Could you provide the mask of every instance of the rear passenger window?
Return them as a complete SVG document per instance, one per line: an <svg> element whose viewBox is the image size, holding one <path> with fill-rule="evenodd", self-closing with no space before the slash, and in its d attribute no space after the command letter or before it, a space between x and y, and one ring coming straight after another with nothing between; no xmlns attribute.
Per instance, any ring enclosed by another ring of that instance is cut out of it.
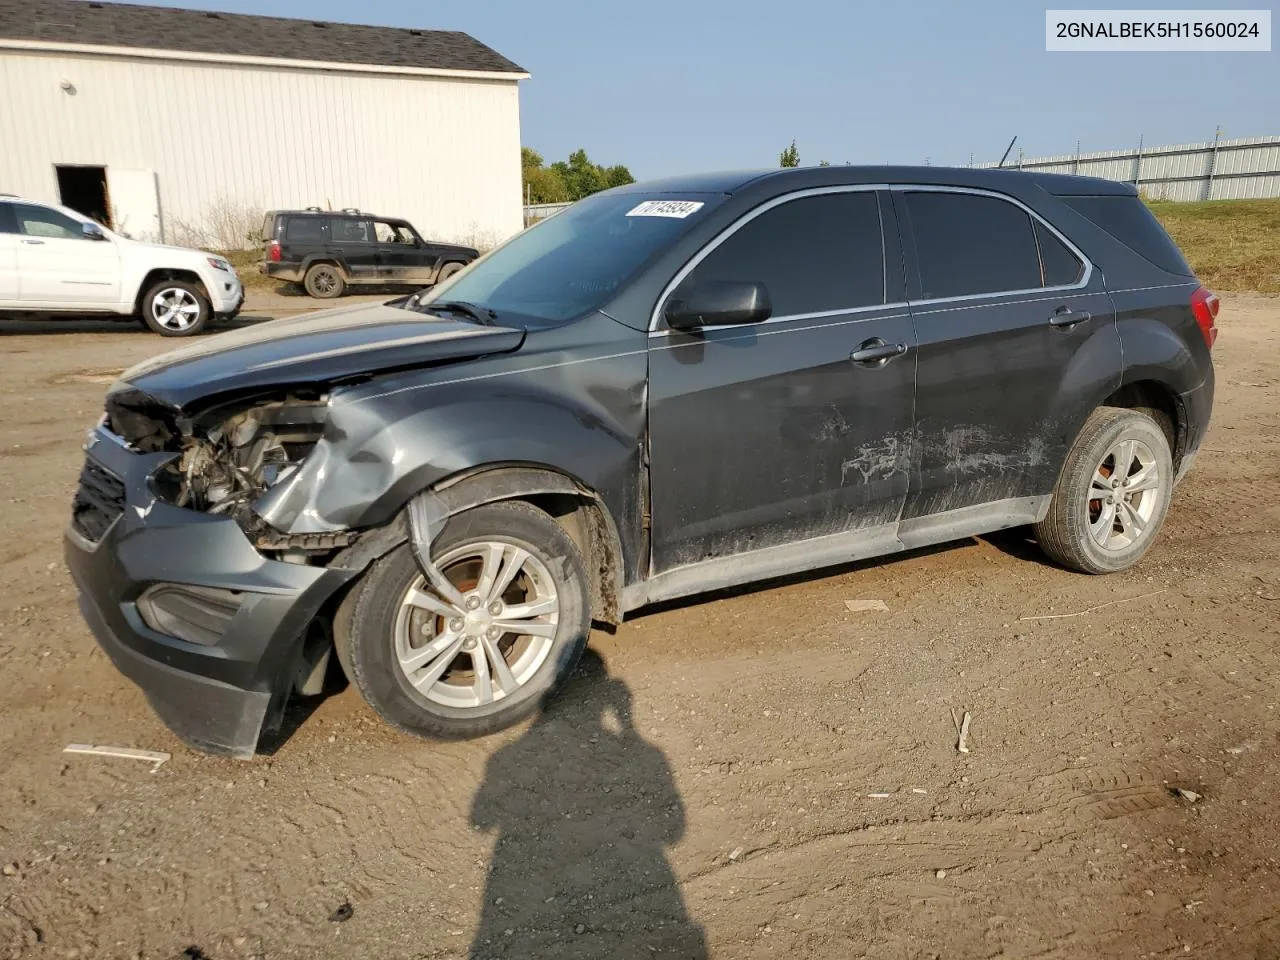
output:
<svg viewBox="0 0 1280 960"><path fill-rule="evenodd" d="M1031 217L1017 205L992 197L972 194L921 191L903 193L918 254L922 300L1034 289L1042 286L1041 268Z"/></svg>
<svg viewBox="0 0 1280 960"><path fill-rule="evenodd" d="M330 221L330 239L335 242L372 242L371 227L369 221L335 218Z"/></svg>
<svg viewBox="0 0 1280 960"><path fill-rule="evenodd" d="M1042 275L1042 286L1050 287L1071 285L1079 281L1083 273L1084 265L1066 245L1041 222L1035 220L1034 227L1040 255Z"/></svg>
<svg viewBox="0 0 1280 960"><path fill-rule="evenodd" d="M878 201L873 191L822 194L789 201L756 216L727 238L699 264L681 286L707 281L744 281L764 283L772 301L774 317L831 311L885 303L884 249Z"/></svg>
<svg viewBox="0 0 1280 960"><path fill-rule="evenodd" d="M301 218L291 218L288 222L285 233L285 240L299 242L315 242L323 240L323 220L317 217L303 217Z"/></svg>

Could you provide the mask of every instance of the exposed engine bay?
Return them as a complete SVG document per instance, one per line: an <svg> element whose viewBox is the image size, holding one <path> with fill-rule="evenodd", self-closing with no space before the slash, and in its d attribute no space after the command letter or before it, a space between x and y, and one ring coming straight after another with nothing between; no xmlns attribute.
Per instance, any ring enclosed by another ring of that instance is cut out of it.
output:
<svg viewBox="0 0 1280 960"><path fill-rule="evenodd" d="M267 490L295 470L323 433L326 404L323 400L303 402L292 399L253 406L182 439L182 457L169 466L179 479L174 505L210 513L237 515Z"/></svg>
<svg viewBox="0 0 1280 960"><path fill-rule="evenodd" d="M323 435L329 401L324 393L297 391L283 397L257 397L215 407L191 419L135 391L108 397L107 418L111 430L142 453L173 452L181 455L164 464L155 476L156 493L172 505L211 514L231 516L262 547L282 550L299 547L322 550L344 545L350 537L324 538L324 543L306 544L273 529L253 512L252 506L268 489L290 477Z"/></svg>

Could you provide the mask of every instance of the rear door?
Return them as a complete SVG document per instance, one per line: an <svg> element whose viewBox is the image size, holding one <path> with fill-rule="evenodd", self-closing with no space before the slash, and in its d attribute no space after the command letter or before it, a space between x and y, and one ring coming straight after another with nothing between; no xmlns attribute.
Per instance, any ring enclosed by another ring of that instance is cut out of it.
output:
<svg viewBox="0 0 1280 960"><path fill-rule="evenodd" d="M371 219L349 216L329 218L329 245L331 253L345 265L351 280L360 281L376 280L378 273L379 248L377 244Z"/></svg>
<svg viewBox="0 0 1280 960"><path fill-rule="evenodd" d="M910 547L911 521L1006 500L1011 524L1032 519L1041 505L1030 500L1051 494L1059 467L1091 404L1111 377L1118 387L1119 349L1112 306L1099 272L1057 231L1016 201L998 194L953 188L904 187L893 190L908 257L908 288L919 346L916 409L917 437L910 490L903 511L903 537Z"/></svg>
<svg viewBox="0 0 1280 960"><path fill-rule="evenodd" d="M762 282L769 291L774 313L765 323L681 332L659 326L650 336L650 456L652 572L827 535L875 528L890 541L907 488L915 362L911 319L903 301L901 267L888 194L865 188L822 189L771 200L739 220L686 265L670 296L679 296L683 284L732 280ZM878 344L891 357L857 363L850 355Z"/></svg>
<svg viewBox="0 0 1280 960"><path fill-rule="evenodd" d="M24 304L55 306L82 306L89 309L105 309L113 307L119 299L119 256L115 242L109 239L91 240L84 235L82 222L54 209L35 204L13 203L12 208L18 227L17 267L19 276L19 297Z"/></svg>

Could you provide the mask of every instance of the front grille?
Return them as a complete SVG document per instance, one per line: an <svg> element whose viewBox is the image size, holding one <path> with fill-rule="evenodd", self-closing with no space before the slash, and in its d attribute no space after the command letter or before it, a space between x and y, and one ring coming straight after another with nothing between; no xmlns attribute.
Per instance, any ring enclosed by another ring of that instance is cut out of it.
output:
<svg viewBox="0 0 1280 960"><path fill-rule="evenodd" d="M86 460L80 479L80 485L73 499L72 510L72 527L82 536L94 543L100 541L112 524L123 512L125 505L125 488L122 481L92 461Z"/></svg>

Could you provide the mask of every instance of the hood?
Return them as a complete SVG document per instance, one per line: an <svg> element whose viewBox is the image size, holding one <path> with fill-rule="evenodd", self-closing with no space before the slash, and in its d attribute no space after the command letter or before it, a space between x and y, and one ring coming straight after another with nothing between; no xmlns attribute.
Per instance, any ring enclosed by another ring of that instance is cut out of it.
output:
<svg viewBox="0 0 1280 960"><path fill-rule="evenodd" d="M214 255L221 259L225 259L224 257L193 248L143 241L115 234L116 240L131 247L147 251L160 252L170 255L178 254L194 257L203 260Z"/></svg>
<svg viewBox="0 0 1280 960"><path fill-rule="evenodd" d="M139 364L126 371L109 391L138 390L178 410L204 398L262 387L327 383L374 373L515 350L525 340L524 328L484 326L378 304L371 304L331 310L262 323L202 339Z"/></svg>

